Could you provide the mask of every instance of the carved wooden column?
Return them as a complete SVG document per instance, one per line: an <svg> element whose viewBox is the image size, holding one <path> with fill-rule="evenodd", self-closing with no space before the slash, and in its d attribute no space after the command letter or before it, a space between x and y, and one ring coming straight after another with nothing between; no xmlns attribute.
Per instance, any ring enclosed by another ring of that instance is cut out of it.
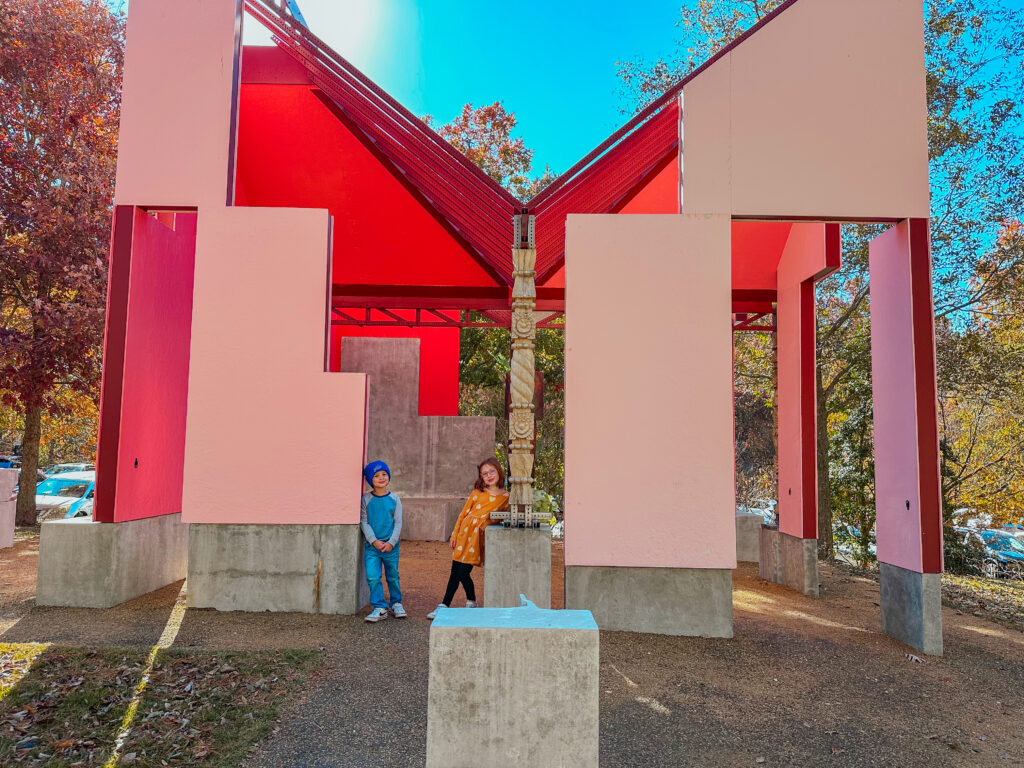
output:
<svg viewBox="0 0 1024 768"><path fill-rule="evenodd" d="M525 214L513 217L515 237L512 251L514 284L512 292L510 400L509 427L510 507L507 524L512 527L532 527L535 523L533 509L533 476L535 441L534 396L535 390L535 349L536 329L534 313L536 302L535 272L536 254L534 243L534 217Z"/></svg>

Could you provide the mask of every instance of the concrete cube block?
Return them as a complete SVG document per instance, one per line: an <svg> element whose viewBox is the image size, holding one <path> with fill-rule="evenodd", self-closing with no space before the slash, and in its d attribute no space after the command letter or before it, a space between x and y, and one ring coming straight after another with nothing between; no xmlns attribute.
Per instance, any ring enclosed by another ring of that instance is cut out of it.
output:
<svg viewBox="0 0 1024 768"><path fill-rule="evenodd" d="M590 611L555 611L536 608L441 609L430 630L427 753L427 768L488 768L534 766L592 767L598 765L599 689L599 631Z"/></svg>
<svg viewBox="0 0 1024 768"><path fill-rule="evenodd" d="M736 529L737 561L759 562L760 532L764 519L762 515L749 513L739 513L736 517Z"/></svg>
<svg viewBox="0 0 1024 768"><path fill-rule="evenodd" d="M520 594L541 608L551 608L551 531L546 529L513 529L491 524L485 531L484 567L485 571L484 605L488 607L511 607L520 605Z"/></svg>
<svg viewBox="0 0 1024 768"><path fill-rule="evenodd" d="M179 513L114 523L94 522L90 517L45 521L41 527L36 601L37 605L107 608L163 587L185 577L188 548L188 527Z"/></svg>
<svg viewBox="0 0 1024 768"><path fill-rule="evenodd" d="M318 525L191 524L189 547L187 603L189 608L211 608L225 610L353 614L368 602L368 588L362 563L363 539L359 526L355 524Z"/></svg>

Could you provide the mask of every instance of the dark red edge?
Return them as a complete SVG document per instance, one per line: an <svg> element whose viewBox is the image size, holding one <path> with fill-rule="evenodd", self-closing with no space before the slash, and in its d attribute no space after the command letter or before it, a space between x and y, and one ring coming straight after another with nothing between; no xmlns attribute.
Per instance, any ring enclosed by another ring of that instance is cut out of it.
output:
<svg viewBox="0 0 1024 768"><path fill-rule="evenodd" d="M929 220L922 218L907 219L910 254L912 322L918 434L920 521L922 541L922 572L935 574L943 572L943 538L940 481L934 324L929 233Z"/></svg>
<svg viewBox="0 0 1024 768"><path fill-rule="evenodd" d="M665 156L648 169L633 186L609 208L608 213L619 213L657 176L666 168L678 159L678 141L667 152Z"/></svg>
<svg viewBox="0 0 1024 768"><path fill-rule="evenodd" d="M802 537L815 540L818 536L817 527L818 504L817 493L817 441L816 346L815 280L812 278L801 282L800 289L800 405L802 510Z"/></svg>
<svg viewBox="0 0 1024 768"><path fill-rule="evenodd" d="M312 86L311 91L325 106L360 142L382 165L424 208L486 273L499 285L511 286L511 276L505 277L496 271L487 261L446 218L377 146L344 112L328 95L318 88Z"/></svg>
<svg viewBox="0 0 1024 768"><path fill-rule="evenodd" d="M112 219L111 242L109 253L109 271L101 382L100 407L97 446L96 486L94 497L93 520L97 522L114 522L114 508L118 463L128 309L135 207L130 205L115 205Z"/></svg>

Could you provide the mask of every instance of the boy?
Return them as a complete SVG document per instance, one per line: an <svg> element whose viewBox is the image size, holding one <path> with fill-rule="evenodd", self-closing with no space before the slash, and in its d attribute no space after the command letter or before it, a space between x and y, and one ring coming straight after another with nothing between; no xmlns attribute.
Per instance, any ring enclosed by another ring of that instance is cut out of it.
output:
<svg viewBox="0 0 1024 768"><path fill-rule="evenodd" d="M383 568L388 587L391 613L397 618L405 618L407 614L401 602L398 566L399 560L399 541L402 524L402 505L398 496L388 491L390 471L386 463L378 460L370 463L363 470L364 477L372 490L362 496L360 518L362 531L366 540L364 546L364 563L366 576L370 591L371 612L364 621L375 623L388 617L388 604L385 600L381 574Z"/></svg>

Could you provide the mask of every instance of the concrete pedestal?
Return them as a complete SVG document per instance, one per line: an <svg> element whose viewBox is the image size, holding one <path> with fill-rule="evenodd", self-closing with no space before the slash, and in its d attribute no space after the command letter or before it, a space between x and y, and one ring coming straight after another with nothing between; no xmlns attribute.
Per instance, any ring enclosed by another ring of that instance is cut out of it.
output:
<svg viewBox="0 0 1024 768"><path fill-rule="evenodd" d="M736 530L737 560L747 562L760 562L760 533L764 520L762 515L750 513L739 513L736 517Z"/></svg>
<svg viewBox="0 0 1024 768"><path fill-rule="evenodd" d="M926 654L941 656L943 651L941 604L941 574L922 574L880 561L880 602L883 632Z"/></svg>
<svg viewBox="0 0 1024 768"><path fill-rule="evenodd" d="M512 768L554 766L589 768L598 765L599 725L599 632L592 616L587 611L554 611L535 608L441 609L430 630L427 753L427 768Z"/></svg>
<svg viewBox="0 0 1024 768"><path fill-rule="evenodd" d="M565 569L565 608L591 610L601 629L675 635L731 638L733 634L732 571L728 569L648 568L642 567L570 566Z"/></svg>
<svg viewBox="0 0 1024 768"><path fill-rule="evenodd" d="M775 528L761 527L760 532L760 564L759 571L761 578L776 583L782 584L809 596L819 596L819 583L816 539L801 539L782 532Z"/></svg>
<svg viewBox="0 0 1024 768"><path fill-rule="evenodd" d="M8 501L17 482L18 470L9 468L1 468L0 473L0 549L12 547L14 543L16 501Z"/></svg>
<svg viewBox="0 0 1024 768"><path fill-rule="evenodd" d="M213 608L220 610L353 614L369 602L362 560L362 536L358 525L293 525L191 524L189 545L187 602L188 608Z"/></svg>
<svg viewBox="0 0 1024 768"><path fill-rule="evenodd" d="M485 573L484 606L497 608L519 606L521 594L540 608L551 608L551 531L544 529L509 529L495 524L485 529Z"/></svg>
<svg viewBox="0 0 1024 768"><path fill-rule="evenodd" d="M41 524L36 601L37 605L107 608L175 582L185 577L188 546L188 526L182 523L180 513L117 523L95 522L88 518L48 521Z"/></svg>

